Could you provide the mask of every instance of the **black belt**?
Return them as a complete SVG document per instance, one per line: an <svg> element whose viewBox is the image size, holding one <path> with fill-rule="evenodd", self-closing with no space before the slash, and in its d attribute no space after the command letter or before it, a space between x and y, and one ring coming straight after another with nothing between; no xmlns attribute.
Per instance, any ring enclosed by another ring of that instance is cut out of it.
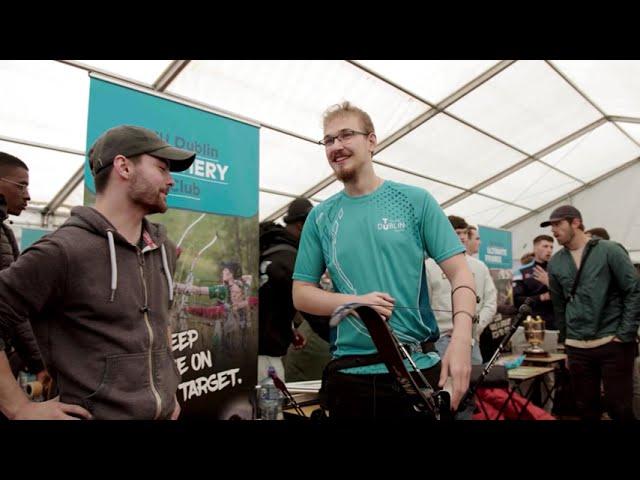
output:
<svg viewBox="0 0 640 480"><path fill-rule="evenodd" d="M327 364L323 373L323 377L328 374L330 374L340 370L351 368L371 365L384 362L379 354L375 353L376 354L360 355L349 355L340 357L332 360ZM409 354L419 353L425 353L436 352L435 343L429 340L418 343L402 344Z"/></svg>
<svg viewBox="0 0 640 480"><path fill-rule="evenodd" d="M331 360L325 367L323 371L321 388L319 394L321 406L326 408L327 392L327 377L332 374L344 369L367 366L384 362L379 353L364 355L350 355L344 356ZM427 340L419 343L406 344L402 344L409 354L418 353L425 353L436 352L435 342Z"/></svg>
<svg viewBox="0 0 640 480"><path fill-rule="evenodd" d="M435 342L426 340L420 343L410 344L403 344L404 348L411 354L416 353L425 353L436 352Z"/></svg>

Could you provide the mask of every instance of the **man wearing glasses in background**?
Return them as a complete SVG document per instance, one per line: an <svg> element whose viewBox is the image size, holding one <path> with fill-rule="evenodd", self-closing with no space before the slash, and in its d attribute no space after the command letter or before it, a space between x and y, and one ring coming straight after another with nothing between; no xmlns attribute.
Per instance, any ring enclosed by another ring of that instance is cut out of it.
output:
<svg viewBox="0 0 640 480"><path fill-rule="evenodd" d="M26 207L30 199L28 188L29 180L29 174L27 165L19 159L4 152L0 152L0 270L7 268L18 258L20 251L11 228L5 222L9 215L19 216ZM20 370L24 370L37 375L37 381L44 383L49 379L41 359L35 338L29 322L25 322L14 331L9 344L3 345L0 337L0 350L5 350L10 362L12 372L16 378Z"/></svg>

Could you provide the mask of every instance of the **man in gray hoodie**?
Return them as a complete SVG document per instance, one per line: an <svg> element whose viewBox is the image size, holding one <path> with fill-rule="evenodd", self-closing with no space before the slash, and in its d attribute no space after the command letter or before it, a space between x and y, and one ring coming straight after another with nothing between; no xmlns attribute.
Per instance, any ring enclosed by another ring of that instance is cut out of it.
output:
<svg viewBox="0 0 640 480"><path fill-rule="evenodd" d="M96 207L77 207L72 210L70 219L56 231L33 245L9 268L0 273L0 338L6 338L15 327L30 318L46 367L58 386L59 400L38 403L30 402L10 375L6 355L0 350L0 409L8 418L176 419L180 410L175 395L180 378L171 353L168 315L173 296L172 276L175 269L176 255L175 245L167 239L164 227L146 220L144 216L167 211L167 195L174 182L169 171L187 170L195 158L195 153L171 147L151 131L144 128L124 125L110 129L98 138L88 154L96 187Z"/></svg>

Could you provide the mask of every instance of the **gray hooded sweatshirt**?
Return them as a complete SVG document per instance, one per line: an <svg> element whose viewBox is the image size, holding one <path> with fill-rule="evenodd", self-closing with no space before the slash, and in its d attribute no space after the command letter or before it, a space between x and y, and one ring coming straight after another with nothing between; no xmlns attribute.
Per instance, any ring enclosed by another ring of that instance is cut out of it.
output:
<svg viewBox="0 0 640 480"><path fill-rule="evenodd" d="M0 336L7 338L14 327L30 318L47 369L57 383L62 402L83 406L97 419L164 419L170 416L175 406L174 395L181 379L172 357L168 335L169 306L173 298L172 278L176 261L175 245L168 240L163 226L143 220L144 245L142 249L131 244L115 230L108 220L93 208L76 206L65 224L33 245L9 268L0 273Z"/></svg>

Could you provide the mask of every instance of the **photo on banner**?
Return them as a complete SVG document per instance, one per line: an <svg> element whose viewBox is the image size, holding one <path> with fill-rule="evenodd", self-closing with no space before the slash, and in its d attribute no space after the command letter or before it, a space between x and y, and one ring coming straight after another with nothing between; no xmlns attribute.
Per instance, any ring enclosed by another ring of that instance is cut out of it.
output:
<svg viewBox="0 0 640 480"><path fill-rule="evenodd" d="M182 408L181 418L250 419L254 414L253 392L256 383L258 328L257 303L258 279L258 199L259 127L169 100L153 92L130 88L92 77L90 90L87 151L103 132L118 125L136 125L152 129L166 142L176 147L196 152L196 159L189 170L172 174L175 183L167 198L169 208L166 213L150 215L147 220L165 225L169 237L177 246L178 259L174 279L174 299L170 314L174 358L182 379L176 394ZM85 164L85 205L94 205L95 188L87 160Z"/></svg>

